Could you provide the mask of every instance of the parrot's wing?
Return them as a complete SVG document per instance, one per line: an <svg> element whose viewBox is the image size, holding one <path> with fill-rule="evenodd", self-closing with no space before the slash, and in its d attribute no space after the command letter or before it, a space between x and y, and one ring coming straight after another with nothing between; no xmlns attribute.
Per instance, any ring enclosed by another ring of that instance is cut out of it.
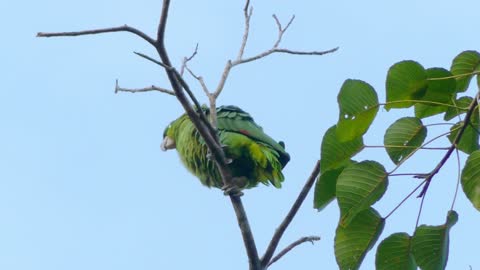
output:
<svg viewBox="0 0 480 270"><path fill-rule="evenodd" d="M282 165L282 167L286 165L290 159L289 154L285 151L283 142L277 142L269 136L263 132L263 128L256 124L253 119L248 113L237 107L229 105L231 106L221 106L217 108L217 125L219 130L240 133L254 140L269 146L275 150L279 155L279 160Z"/></svg>

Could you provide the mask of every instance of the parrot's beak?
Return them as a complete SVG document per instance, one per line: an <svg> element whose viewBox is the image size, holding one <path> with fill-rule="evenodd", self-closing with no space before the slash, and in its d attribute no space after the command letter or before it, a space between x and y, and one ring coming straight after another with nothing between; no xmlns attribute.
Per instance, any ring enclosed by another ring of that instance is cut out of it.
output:
<svg viewBox="0 0 480 270"><path fill-rule="evenodd" d="M170 149L175 149L176 147L175 141L171 138L167 136L166 135L160 147L162 151L166 151Z"/></svg>

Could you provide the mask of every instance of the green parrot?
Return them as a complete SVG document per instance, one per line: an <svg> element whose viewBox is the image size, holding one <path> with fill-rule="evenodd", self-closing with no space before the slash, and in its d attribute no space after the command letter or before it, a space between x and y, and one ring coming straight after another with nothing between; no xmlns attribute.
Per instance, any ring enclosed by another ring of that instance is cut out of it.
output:
<svg viewBox="0 0 480 270"><path fill-rule="evenodd" d="M282 170L289 161L291 156L285 151L283 142L277 142L263 132L262 128L254 122L253 118L246 112L235 106L222 106L217 108L217 123L218 137L226 156L231 161L228 165L231 169L234 188L241 189L255 187L259 182L266 185L270 183L279 189L284 178ZM189 171L199 178L203 185L227 190L233 187L225 187L217 168L210 156L208 148L191 121L187 115L183 114L166 128L163 135L164 139L161 145L161 150L177 149L180 159ZM209 117L209 108L201 107L205 114Z"/></svg>

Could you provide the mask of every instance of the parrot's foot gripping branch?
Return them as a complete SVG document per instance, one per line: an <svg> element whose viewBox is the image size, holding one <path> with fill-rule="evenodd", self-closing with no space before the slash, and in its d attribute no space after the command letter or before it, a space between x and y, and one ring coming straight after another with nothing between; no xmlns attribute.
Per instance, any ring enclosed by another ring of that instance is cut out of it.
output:
<svg viewBox="0 0 480 270"><path fill-rule="evenodd" d="M234 185L225 185L221 188L224 192L224 195L227 196L233 196L240 197L244 195L240 188Z"/></svg>
<svg viewBox="0 0 480 270"><path fill-rule="evenodd" d="M221 188L224 192L224 195L229 196L229 195L238 196L238 197L243 196L242 188L243 188L247 185L248 181L247 177L241 176L243 177L232 177L232 183L230 184L226 184Z"/></svg>

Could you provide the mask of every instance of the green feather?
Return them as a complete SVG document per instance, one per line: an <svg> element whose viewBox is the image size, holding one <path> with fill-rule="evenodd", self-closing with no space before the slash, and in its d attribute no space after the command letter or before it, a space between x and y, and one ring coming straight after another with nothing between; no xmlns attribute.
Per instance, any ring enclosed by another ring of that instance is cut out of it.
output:
<svg viewBox="0 0 480 270"><path fill-rule="evenodd" d="M279 189L284 179L282 170L291 158L285 150L283 142L278 143L265 133L261 127L257 125L249 114L235 106L222 106L217 109L217 121L218 137L221 144L225 146L225 155L233 161L229 165L234 177L247 179L244 188L250 188L262 183L267 185L270 183ZM213 161L207 158L209 150L186 114L184 114L170 124L164 132L164 137L168 137L173 139L180 157L186 168L200 179L201 183L209 187L221 188L223 183L219 173ZM210 111L205 107L201 107L208 117Z"/></svg>

